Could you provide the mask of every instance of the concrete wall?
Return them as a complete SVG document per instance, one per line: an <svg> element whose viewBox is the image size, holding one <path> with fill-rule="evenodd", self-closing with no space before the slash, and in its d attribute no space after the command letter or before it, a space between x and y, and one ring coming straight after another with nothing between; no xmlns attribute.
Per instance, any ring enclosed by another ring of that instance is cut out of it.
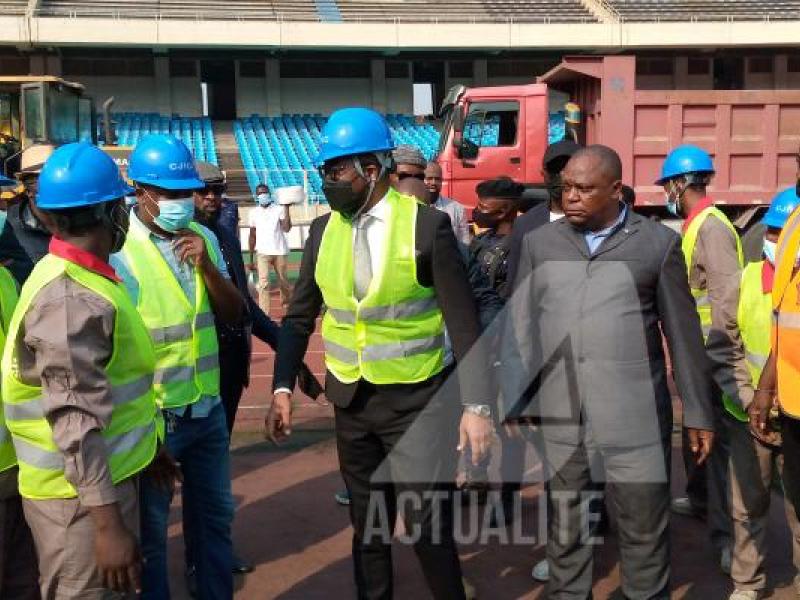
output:
<svg viewBox="0 0 800 600"><path fill-rule="evenodd" d="M413 111L413 86L411 78L407 79L386 79L387 97L387 113L411 114Z"/></svg>
<svg viewBox="0 0 800 600"><path fill-rule="evenodd" d="M281 105L283 112L308 113L317 113L328 114L338 107L357 105L371 106L372 102L371 85L370 79L365 78L351 79L347 78L295 79L287 78L281 80L280 87Z"/></svg>
<svg viewBox="0 0 800 600"><path fill-rule="evenodd" d="M202 116L202 102L200 80L198 77L180 77L171 79L171 88L172 108L171 112L180 114L183 116Z"/></svg>
<svg viewBox="0 0 800 600"><path fill-rule="evenodd" d="M266 81L264 78L243 78L239 77L237 80L236 97L237 101L237 116L244 117L254 114L265 115L268 111Z"/></svg>
<svg viewBox="0 0 800 600"><path fill-rule="evenodd" d="M114 112L159 112L155 93L156 85L154 77L81 77L80 82L86 86L87 93L93 97L98 107L107 97L114 96L115 100L113 107Z"/></svg>

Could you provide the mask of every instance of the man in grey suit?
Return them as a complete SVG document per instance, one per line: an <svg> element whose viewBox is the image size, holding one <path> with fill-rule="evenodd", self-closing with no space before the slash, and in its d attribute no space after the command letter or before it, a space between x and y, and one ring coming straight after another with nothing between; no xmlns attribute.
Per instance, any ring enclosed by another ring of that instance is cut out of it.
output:
<svg viewBox="0 0 800 600"><path fill-rule="evenodd" d="M669 344L676 381L684 405L683 416L698 462L706 460L714 440L710 377L700 325L688 286L679 236L666 227L635 214L621 200L621 162L616 152L604 146L590 146L575 153L563 172L564 219L543 226L523 240L515 295L511 298L503 366L505 370L503 393L506 414L532 417L538 421L544 457L549 510L547 552L551 573L547 597L551 599L591 598L593 545L598 515L586 514L591 500L601 494L591 482L605 482L608 501L616 515L622 566L622 592L631 600L669 598L669 482L672 411L661 331Z"/></svg>

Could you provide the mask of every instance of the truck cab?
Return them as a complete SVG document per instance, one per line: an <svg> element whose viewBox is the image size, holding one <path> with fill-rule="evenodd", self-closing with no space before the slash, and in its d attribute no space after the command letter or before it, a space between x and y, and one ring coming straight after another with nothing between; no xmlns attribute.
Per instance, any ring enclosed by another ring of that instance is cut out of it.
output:
<svg viewBox="0 0 800 600"><path fill-rule="evenodd" d="M437 160L442 167L443 177L442 194L457 200L469 208L477 204L475 186L482 181L503 175L509 176L534 188L542 183L540 168L542 157L548 142L549 101L547 85L531 84L468 89L461 85L452 88L445 99L442 110L443 126Z"/></svg>

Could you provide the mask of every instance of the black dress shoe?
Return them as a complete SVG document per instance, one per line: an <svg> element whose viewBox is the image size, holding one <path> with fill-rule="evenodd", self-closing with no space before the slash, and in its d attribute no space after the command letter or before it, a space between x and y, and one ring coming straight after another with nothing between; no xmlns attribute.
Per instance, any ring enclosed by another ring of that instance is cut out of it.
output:
<svg viewBox="0 0 800 600"><path fill-rule="evenodd" d="M255 566L245 561L238 556L234 554L232 564L232 574L245 574L253 572Z"/></svg>

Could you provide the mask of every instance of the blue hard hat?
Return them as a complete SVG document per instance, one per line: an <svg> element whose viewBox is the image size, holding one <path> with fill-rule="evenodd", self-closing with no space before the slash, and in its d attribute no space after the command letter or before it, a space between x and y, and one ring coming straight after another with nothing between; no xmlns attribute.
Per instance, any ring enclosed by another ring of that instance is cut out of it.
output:
<svg viewBox="0 0 800 600"><path fill-rule="evenodd" d="M161 188L171 190L186 190L201 189L205 185L198 175L193 156L188 147L180 140L172 135L164 134L151 134L142 138L136 145L129 158L128 178L137 183L151 185Z"/></svg>
<svg viewBox="0 0 800 600"><path fill-rule="evenodd" d="M395 146L389 127L383 116L373 110L365 108L346 108L335 111L329 118L322 131L322 142L320 150L315 162L320 166L327 161L342 157L379 152L387 152L393 150Z"/></svg>
<svg viewBox="0 0 800 600"><path fill-rule="evenodd" d="M673 178L691 173L697 173L712 174L715 172L712 160L709 154L704 150L696 146L687 144L679 146L672 150L666 158L662 166L661 176L655 183L661 186L667 181Z"/></svg>
<svg viewBox="0 0 800 600"><path fill-rule="evenodd" d="M764 217L762 223L768 227L772 227L782 229L788 218L800 204L800 199L796 192L796 187L792 186L780 192L774 196Z"/></svg>
<svg viewBox="0 0 800 600"><path fill-rule="evenodd" d="M107 154L97 147L85 142L67 144L56 149L46 161L39 176L36 203L40 209L64 209L88 206L119 199L133 192L132 188L125 183L114 160Z"/></svg>

